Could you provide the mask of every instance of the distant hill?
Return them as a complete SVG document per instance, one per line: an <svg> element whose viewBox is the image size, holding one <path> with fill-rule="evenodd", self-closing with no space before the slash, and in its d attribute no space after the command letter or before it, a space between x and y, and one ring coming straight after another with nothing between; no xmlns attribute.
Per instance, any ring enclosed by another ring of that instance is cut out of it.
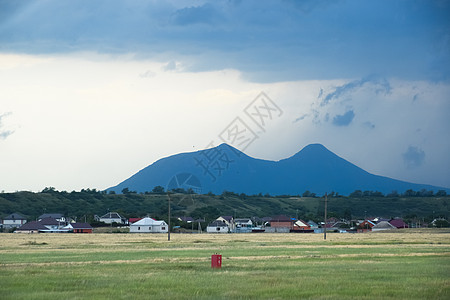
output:
<svg viewBox="0 0 450 300"><path fill-rule="evenodd" d="M59 213L72 218L92 223L95 215L102 215L109 211L118 212L125 217L142 217L148 215L157 219L163 219L168 221L168 194L138 194L134 193L122 194L112 194L89 189L78 192L48 190L38 193L29 192L0 193L0 219L16 211L30 220L34 220L44 212ZM323 219L324 207L324 198L283 196L277 197L238 195L231 192L227 192L219 195L177 194L171 194L171 216L188 216L206 219L206 224L221 215L233 215L237 217L265 217L283 214L292 217L298 217L303 219L319 221ZM425 197L421 196L398 196L394 197L372 196L349 197L339 196L328 197L328 216L340 218L364 218L365 216L390 218L402 216L411 220L419 218L421 222L429 223L436 217L448 216L450 195Z"/></svg>
<svg viewBox="0 0 450 300"><path fill-rule="evenodd" d="M167 189L182 188L186 190L190 189L198 193L206 193L211 192L219 194L225 191L248 194L299 195L306 191L310 191L319 195L333 191L343 195L347 195L356 190L378 191L386 194L396 190L400 193L410 189L417 191L423 189L435 191L444 190L448 193L450 189L428 185L411 183L371 174L335 154L320 144L310 144L291 157L278 161L271 161L252 158L225 143L214 148L188 153L183 153L160 159L117 185L106 190L120 193L125 187L132 191L142 192L151 191L156 186L161 186Z"/></svg>

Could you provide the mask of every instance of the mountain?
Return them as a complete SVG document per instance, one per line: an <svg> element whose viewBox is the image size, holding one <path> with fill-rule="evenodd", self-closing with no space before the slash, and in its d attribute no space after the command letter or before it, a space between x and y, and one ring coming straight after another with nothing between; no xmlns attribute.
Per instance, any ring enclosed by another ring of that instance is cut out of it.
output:
<svg viewBox="0 0 450 300"><path fill-rule="evenodd" d="M222 144L214 148L188 153L183 153L160 159L119 184L106 190L120 193L124 188L139 192L151 191L156 186L161 186L167 189L182 188L186 190L190 188L198 193L206 193L211 192L219 194L226 190L238 193L252 194L291 195L300 195L307 190L320 195L333 191L346 195L356 190L379 191L386 194L395 190L400 193L410 189L416 191L424 189L433 191L442 190L450 191L449 189L428 185L416 184L371 174L335 154L320 144L310 144L291 157L278 161L271 161L252 158L240 151L226 144Z"/></svg>

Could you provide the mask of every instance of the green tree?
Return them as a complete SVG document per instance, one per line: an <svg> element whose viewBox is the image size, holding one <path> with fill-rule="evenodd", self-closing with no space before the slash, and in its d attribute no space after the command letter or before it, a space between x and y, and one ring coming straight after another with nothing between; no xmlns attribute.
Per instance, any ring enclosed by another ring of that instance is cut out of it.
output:
<svg viewBox="0 0 450 300"><path fill-rule="evenodd" d="M363 192L360 190L356 190L350 194L349 197L354 198L359 198L363 196Z"/></svg>
<svg viewBox="0 0 450 300"><path fill-rule="evenodd" d="M439 197L442 197L447 195L447 194L445 190L439 190L435 195Z"/></svg>
<svg viewBox="0 0 450 300"><path fill-rule="evenodd" d="M153 193L158 194L164 194L165 190L164 187L160 186L155 186L152 190Z"/></svg>
<svg viewBox="0 0 450 300"><path fill-rule="evenodd" d="M434 227L441 228L446 228L450 227L450 225L448 221L443 219L439 220L436 220L433 225Z"/></svg>

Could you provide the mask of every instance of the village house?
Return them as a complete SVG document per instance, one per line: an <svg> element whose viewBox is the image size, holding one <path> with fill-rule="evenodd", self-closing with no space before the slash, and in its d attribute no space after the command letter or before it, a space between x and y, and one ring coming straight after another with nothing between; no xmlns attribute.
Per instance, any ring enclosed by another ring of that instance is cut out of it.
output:
<svg viewBox="0 0 450 300"><path fill-rule="evenodd" d="M159 221L149 217L146 217L132 224L130 224L130 233L167 233L168 231L168 224L164 221Z"/></svg>
<svg viewBox="0 0 450 300"><path fill-rule="evenodd" d="M224 223L228 227L230 231L234 231L235 229L235 225L233 216L221 216L217 218L216 221L220 221Z"/></svg>
<svg viewBox="0 0 450 300"><path fill-rule="evenodd" d="M284 215L279 215L271 218L270 223L269 221L270 227L265 227L265 232L271 232L286 233L290 232L290 231L293 227L294 220Z"/></svg>
<svg viewBox="0 0 450 300"><path fill-rule="evenodd" d="M311 220L310 220L307 222L308 224L311 228L311 229L315 229L319 228L319 225L315 222Z"/></svg>
<svg viewBox="0 0 450 300"><path fill-rule="evenodd" d="M403 221L404 220L400 218L396 218L391 220L390 219L389 223L398 229L403 228L409 228L408 224L407 224Z"/></svg>
<svg viewBox="0 0 450 300"><path fill-rule="evenodd" d="M38 221L30 221L15 230L15 233L35 233L44 232L48 230L49 229Z"/></svg>
<svg viewBox="0 0 450 300"><path fill-rule="evenodd" d="M78 233L91 233L93 232L93 228L90 224L86 223L69 223L68 225L63 228L63 229L67 229L69 232Z"/></svg>
<svg viewBox="0 0 450 300"><path fill-rule="evenodd" d="M50 217L46 217L38 221L32 221L25 224L15 230L15 232L20 233L66 233L70 232L79 233L92 233L93 228L89 224L85 223L71 223L66 225L62 222Z"/></svg>
<svg viewBox="0 0 450 300"><path fill-rule="evenodd" d="M180 216L182 217L177 217L177 221L178 220L182 222L191 223L195 221L194 218L187 216Z"/></svg>
<svg viewBox="0 0 450 300"><path fill-rule="evenodd" d="M59 230L66 225L65 223L57 220L57 219L50 217L46 217L44 218L39 220L39 223L43 225L48 229L46 230L55 231Z"/></svg>
<svg viewBox="0 0 450 300"><path fill-rule="evenodd" d="M381 221L372 227L372 231L379 231L388 230L397 229L396 227L391 224L387 221Z"/></svg>
<svg viewBox="0 0 450 300"><path fill-rule="evenodd" d="M126 219L125 219L116 212L108 212L108 213L100 217L99 217L98 221L103 222L107 224L117 223L120 224L124 224L126 223Z"/></svg>
<svg viewBox="0 0 450 300"><path fill-rule="evenodd" d="M251 232L253 227L253 223L251 219L249 218L238 218L234 220L236 231L242 233Z"/></svg>
<svg viewBox="0 0 450 300"><path fill-rule="evenodd" d="M306 222L300 219L298 219L293 223L293 227L291 230L291 232L310 232L314 232L314 229L311 229L311 226Z"/></svg>
<svg viewBox="0 0 450 300"><path fill-rule="evenodd" d="M62 214L58 213L44 213L38 217L38 221L42 221L41 220L46 218L50 218L54 219L61 224L67 225L66 224L67 220L66 219Z"/></svg>
<svg viewBox="0 0 450 300"><path fill-rule="evenodd" d="M374 221L368 220L363 220L365 221L361 221L358 225L358 232L362 232L371 231L374 226L376 225Z"/></svg>
<svg viewBox="0 0 450 300"><path fill-rule="evenodd" d="M230 229L225 222L219 220L215 220L206 227L208 233L226 233L230 232Z"/></svg>
<svg viewBox="0 0 450 300"><path fill-rule="evenodd" d="M1 223L3 228L7 229L12 228L16 228L20 227L26 223L27 221L25 217L18 213L13 213L3 218L3 219Z"/></svg>

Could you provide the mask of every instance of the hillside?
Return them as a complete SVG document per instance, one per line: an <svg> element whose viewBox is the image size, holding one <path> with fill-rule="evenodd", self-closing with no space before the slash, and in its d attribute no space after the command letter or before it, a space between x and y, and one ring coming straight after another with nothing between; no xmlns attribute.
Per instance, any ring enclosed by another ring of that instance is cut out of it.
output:
<svg viewBox="0 0 450 300"><path fill-rule="evenodd" d="M121 193L123 189L139 192L151 191L154 186L161 186L169 189L178 188L191 189L198 193L206 193L211 192L219 194L225 191L232 191L236 193L281 195L283 194L298 195L308 190L320 195L334 191L346 196L355 190L363 190L378 191L386 194L395 190L401 193L409 189L416 190L445 190L450 194L450 189L427 185L411 183L371 174L335 154L322 145L318 144L310 144L291 157L278 161L271 161L252 158L225 143L214 148L188 153L183 153L160 159L117 185L106 190Z"/></svg>
<svg viewBox="0 0 450 300"><path fill-rule="evenodd" d="M168 198L166 194L108 194L101 192L89 190L68 193L50 190L42 193L21 192L0 194L0 218L14 212L18 212L33 220L43 213L59 212L73 218L92 220L94 214L101 215L109 211L116 211L127 217L139 217L147 215L167 220ZM172 194L172 216L192 216L196 218L204 218L208 221L222 215L233 215L239 217L261 217L285 214L289 216L307 219L322 219L324 199L311 197L293 197L289 196L279 197L239 195L227 192L220 195ZM408 217L416 216L420 218L431 219L438 216L448 217L450 196L436 197L380 197L369 196L365 197L328 197L328 215L346 218L362 218L366 215L373 216L393 217L398 216Z"/></svg>

